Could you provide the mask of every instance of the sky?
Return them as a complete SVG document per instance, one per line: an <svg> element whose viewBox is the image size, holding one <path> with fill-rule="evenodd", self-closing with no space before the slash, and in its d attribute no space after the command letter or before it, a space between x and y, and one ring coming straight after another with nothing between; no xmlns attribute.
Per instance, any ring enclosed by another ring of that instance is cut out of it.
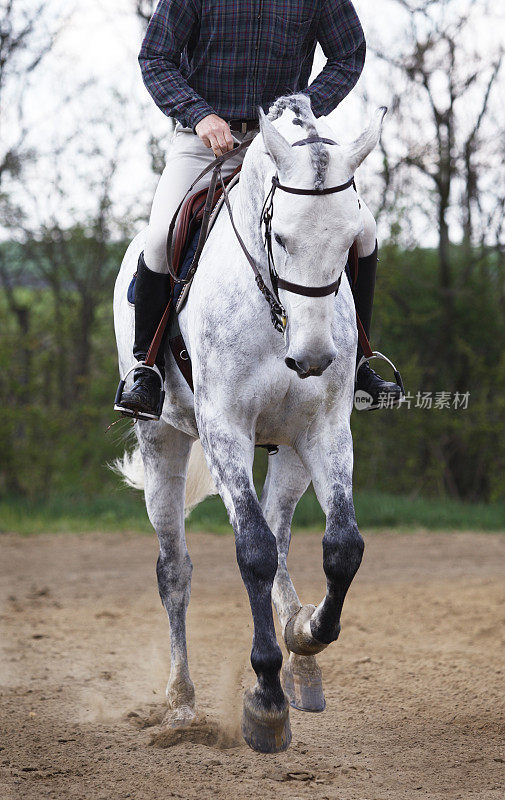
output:
<svg viewBox="0 0 505 800"><path fill-rule="evenodd" d="M28 94L27 117L32 143L50 154L56 142L62 145L76 129L82 132L76 145L65 150L65 161L48 158L31 166L28 171L27 182L36 196L30 207L32 213L43 217L54 205L54 213L61 216L61 199L47 191L55 171L60 172L60 180L69 198L65 212L69 223L87 208L92 208L100 179L100 159L95 152L97 146L112 153L118 140L123 140L119 153L120 165L114 191L114 202L126 218L134 208L148 210L156 183L147 154L147 142L150 134L159 135L170 131L171 122L154 105L143 85L137 60L143 29L133 13L133 0L51 0L61 11L62 28L55 47L38 72L36 82ZM391 105L391 98L384 79L384 68L369 54L363 76L356 88L332 114L330 120L340 141L353 140L365 126L368 118L378 105ZM355 6L371 47L379 42L393 52L405 22L393 0L355 0ZM471 30L479 46L489 49L496 46L505 31L505 9L494 12L494 18L483 16ZM373 193L373 174L381 154L375 153L362 171L364 184L370 183L370 199L365 188L363 193L373 211L378 199ZM312 77L324 66L324 55L317 49ZM386 116L384 135L391 137ZM143 223L135 220L134 235ZM114 101L112 92L122 96ZM473 0L460 0L462 6Z"/></svg>

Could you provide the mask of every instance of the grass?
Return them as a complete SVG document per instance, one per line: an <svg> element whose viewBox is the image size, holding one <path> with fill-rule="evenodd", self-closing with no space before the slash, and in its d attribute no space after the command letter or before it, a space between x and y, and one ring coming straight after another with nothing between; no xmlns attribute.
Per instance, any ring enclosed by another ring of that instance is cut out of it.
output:
<svg viewBox="0 0 505 800"><path fill-rule="evenodd" d="M147 518L142 493L118 487L107 495L90 497L79 495L56 496L37 502L18 499L0 500L0 533L13 532L25 535L44 533L74 533L90 531L110 532L123 530L141 533L151 533L152 529ZM364 531L373 528L389 529L468 530L505 532L505 503L489 504L468 504L445 499L412 498L364 491L356 493L355 501L358 524ZM210 497L193 511L187 523L188 529L220 533L231 533L225 509L219 497ZM324 518L313 492L309 492L301 500L295 513L294 528L323 532Z"/></svg>

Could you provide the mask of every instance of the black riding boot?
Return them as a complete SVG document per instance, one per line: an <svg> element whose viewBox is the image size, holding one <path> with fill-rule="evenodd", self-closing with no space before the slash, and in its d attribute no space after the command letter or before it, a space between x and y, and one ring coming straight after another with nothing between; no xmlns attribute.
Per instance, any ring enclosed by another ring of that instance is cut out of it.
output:
<svg viewBox="0 0 505 800"><path fill-rule="evenodd" d="M170 280L168 275L155 272L146 267L143 251L139 257L135 283L135 334L133 354L137 361L144 361L170 297ZM139 367L134 372L134 382L130 391L123 391L120 399L114 407L131 416L138 416L143 419L159 419L162 387L158 376L152 369ZM163 337L156 357L155 362L164 380L164 339Z"/></svg>
<svg viewBox="0 0 505 800"><path fill-rule="evenodd" d="M397 405L403 393L401 387L396 383L383 380L370 366L368 362L364 362L358 370L356 377L355 392L359 391L366 392L372 400L364 404L360 402L358 405L361 410L369 410L381 407L393 407ZM358 259L358 276L353 291L357 315L358 315L367 336L369 339L378 257L377 242L375 249L371 255ZM357 359L356 366L364 354L358 341Z"/></svg>

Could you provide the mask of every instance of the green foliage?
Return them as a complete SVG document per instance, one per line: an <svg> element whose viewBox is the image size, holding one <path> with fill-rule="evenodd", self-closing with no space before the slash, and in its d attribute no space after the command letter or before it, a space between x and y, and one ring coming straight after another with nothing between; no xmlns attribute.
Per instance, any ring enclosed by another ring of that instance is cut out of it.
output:
<svg viewBox="0 0 505 800"><path fill-rule="evenodd" d="M439 289L436 253L428 250L401 251L393 246L381 251L372 330L372 347L390 356L400 368L406 389L412 396L411 408L353 413L352 422L355 451L355 484L359 489L372 488L390 493L408 493L412 496L449 496L470 501L497 501L505 498L505 360L504 276L488 254L477 269L467 270L463 249L454 248L452 254L455 275L460 278L449 298ZM417 392L431 392L433 397L440 391L469 393L468 408L423 409L415 407ZM371 362L384 377L389 377L389 367L381 362Z"/></svg>
<svg viewBox="0 0 505 800"><path fill-rule="evenodd" d="M87 250L88 264L95 250L94 239L77 227L65 239L66 266L61 281L54 285L55 271L47 270L49 287L38 288L41 282L37 276L46 272L44 261L47 257L44 242L28 245L28 257L19 268L19 247L0 246L0 259L18 268L19 281L16 285L10 277L11 292L0 292L0 314L2 321L0 344L0 400L3 411L2 436L0 440L0 496L17 495L30 499L41 498L79 486L81 493L90 494L118 484L106 464L117 455L124 443L116 427L106 435L105 430L115 417L112 404L118 376L112 317L112 291L114 278L124 250L121 244L109 245L103 254L100 281L96 284L80 285L81 265ZM59 240L55 249L47 251L55 257L62 244ZM124 423L118 429L125 431Z"/></svg>
<svg viewBox="0 0 505 800"><path fill-rule="evenodd" d="M355 453L355 491L363 525L404 523L446 527L465 525L465 519L482 528L502 526L503 512L499 502L505 500L505 333L503 272L492 254L484 253L473 268L469 270L462 247L451 252L454 273L461 282L454 286L450 299L439 289L437 255L429 250L400 251L396 246L382 248L372 332L373 346L389 355L400 366L413 407L352 414ZM23 277L11 294L0 292L0 400L3 409L0 445L0 500L4 500L2 529L16 524L16 502L29 509L37 531L60 510L63 528L71 529L70 517L74 514L80 530L88 512L91 527L130 526L148 529L141 496L132 501L106 464L123 451L131 425L124 419L106 434L107 425L116 418L112 408L118 377L111 304L113 278L125 246L121 242L96 252L89 232L75 229L65 244L65 258L74 258L75 267L56 291L36 280L29 260L40 255L32 246L23 265ZM471 392L467 410L415 408L416 392ZM219 500L212 500L195 511L190 525L212 528L228 525ZM87 279L80 288L79 261L90 263L89 247L102 261L98 296ZM321 526L321 514L309 492L296 514L301 527ZM444 497L467 501L498 504L488 514L483 506L447 505ZM255 470L258 485L265 473L266 453L259 453ZM23 260L11 244L8 260ZM82 369L83 336L87 347L86 369ZM380 364L379 369L385 376L389 368Z"/></svg>

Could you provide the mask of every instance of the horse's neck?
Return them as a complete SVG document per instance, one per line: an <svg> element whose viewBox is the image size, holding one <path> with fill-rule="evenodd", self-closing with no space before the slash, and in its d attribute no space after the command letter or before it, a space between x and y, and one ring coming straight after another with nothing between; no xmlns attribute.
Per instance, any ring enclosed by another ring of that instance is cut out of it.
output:
<svg viewBox="0 0 505 800"><path fill-rule="evenodd" d="M233 214L235 223L245 245L264 274L266 270L267 262L265 248L263 243L260 217L264 200L263 195L263 170L257 166L255 160L251 163L246 163L245 168L241 173L240 180L235 190L236 194L233 206Z"/></svg>

